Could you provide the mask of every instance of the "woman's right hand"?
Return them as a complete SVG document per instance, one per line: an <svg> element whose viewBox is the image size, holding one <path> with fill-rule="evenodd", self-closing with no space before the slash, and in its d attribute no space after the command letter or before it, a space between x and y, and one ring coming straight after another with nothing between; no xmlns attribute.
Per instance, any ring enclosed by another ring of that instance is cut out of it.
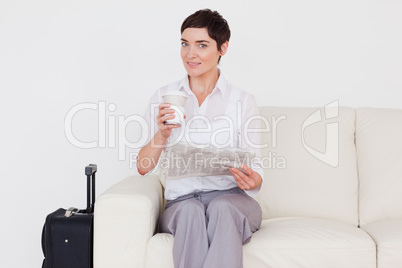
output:
<svg viewBox="0 0 402 268"><path fill-rule="evenodd" d="M174 109L170 109L168 108L172 105L169 103L163 103L159 105L159 112L157 116L156 117L157 123L161 136L166 139L170 137L173 128L177 128L181 127L180 125L176 124L165 124L164 122L167 120L172 119L175 117L174 113Z"/></svg>

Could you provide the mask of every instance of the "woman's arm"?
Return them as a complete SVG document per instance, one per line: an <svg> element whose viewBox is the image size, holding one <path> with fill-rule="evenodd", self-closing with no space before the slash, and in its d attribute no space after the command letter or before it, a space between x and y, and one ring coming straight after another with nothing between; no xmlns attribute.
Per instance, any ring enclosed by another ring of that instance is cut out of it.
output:
<svg viewBox="0 0 402 268"><path fill-rule="evenodd" d="M137 167L139 174L144 175L153 169L157 165L160 156L169 136L171 135L172 129L180 127L180 125L165 125L164 123L166 120L174 118L174 109L164 109L170 107L170 103L163 103L159 105L159 112L156 118L158 130L152 138L150 142L143 147L140 151L137 157Z"/></svg>

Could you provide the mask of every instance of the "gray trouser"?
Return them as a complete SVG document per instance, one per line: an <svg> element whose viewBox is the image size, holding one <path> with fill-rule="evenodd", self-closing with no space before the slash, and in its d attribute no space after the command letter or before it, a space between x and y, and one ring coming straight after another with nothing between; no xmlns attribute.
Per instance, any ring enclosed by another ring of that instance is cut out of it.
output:
<svg viewBox="0 0 402 268"><path fill-rule="evenodd" d="M175 238L174 242L173 253L174 264L176 268L232 268L243 267L243 258L242 245L248 242L251 238L252 232L256 231L260 228L262 217L262 213L259 204L242 190L237 187L229 190L206 192L199 192L183 196L175 200L167 202L164 212L160 218L159 223L160 231L173 234Z"/></svg>

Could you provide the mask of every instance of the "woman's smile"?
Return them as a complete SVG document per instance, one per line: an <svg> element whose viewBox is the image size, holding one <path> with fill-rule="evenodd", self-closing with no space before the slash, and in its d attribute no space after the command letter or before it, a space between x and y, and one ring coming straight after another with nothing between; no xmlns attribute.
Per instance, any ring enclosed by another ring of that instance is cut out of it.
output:
<svg viewBox="0 0 402 268"><path fill-rule="evenodd" d="M202 63L192 62L187 62L190 67L190 68L194 68L200 65Z"/></svg>

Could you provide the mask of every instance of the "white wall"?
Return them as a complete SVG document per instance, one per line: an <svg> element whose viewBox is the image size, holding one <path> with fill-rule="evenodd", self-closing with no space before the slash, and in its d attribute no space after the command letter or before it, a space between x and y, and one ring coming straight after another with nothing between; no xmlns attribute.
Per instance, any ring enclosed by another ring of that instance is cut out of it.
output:
<svg viewBox="0 0 402 268"><path fill-rule="evenodd" d="M89 163L97 163L99 167L97 189L99 194L116 182L133 173L129 160L119 160L118 153L123 151L106 144L105 148L81 149L70 144L64 133L64 121L69 109L83 102L115 104L117 108L114 112L107 111L105 116L116 120L120 116L142 114L149 97L158 87L181 78L186 74L179 58L180 40L180 26L184 18L198 9L207 7L218 10L228 21L232 31L229 52L222 60L221 67L226 78L236 85L254 94L260 105L291 106L323 106L338 99L341 105L356 107L364 106L402 108L402 36L400 30L402 23L402 2L397 0L283 1L208 1L135 1L85 1L79 0L59 1L0 0L0 83L1 97L0 166L1 190L0 267L40 267L42 259L40 244L41 229L46 215L59 207L85 207L85 185L84 166ZM98 111L85 110L75 115L72 126L75 136L84 141L96 141L98 136ZM132 142L136 124L131 124L124 130Z"/></svg>

